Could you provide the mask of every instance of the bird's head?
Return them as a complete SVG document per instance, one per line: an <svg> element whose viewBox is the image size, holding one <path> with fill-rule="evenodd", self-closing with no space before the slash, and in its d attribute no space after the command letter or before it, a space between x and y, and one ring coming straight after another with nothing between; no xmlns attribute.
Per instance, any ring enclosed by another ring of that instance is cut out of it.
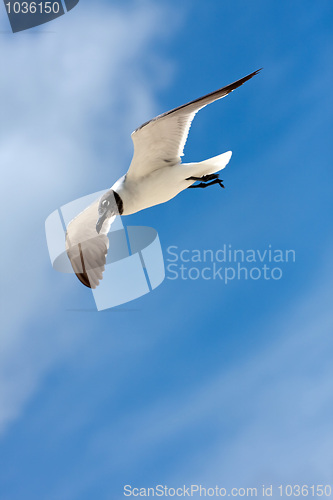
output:
<svg viewBox="0 0 333 500"><path fill-rule="evenodd" d="M98 209L98 215L99 217L96 224L96 230L99 234L102 228L102 227L105 220L113 217L113 218L117 215L121 215L123 211L123 206L122 201L119 195L113 190L111 189L105 193L101 198L99 202Z"/></svg>

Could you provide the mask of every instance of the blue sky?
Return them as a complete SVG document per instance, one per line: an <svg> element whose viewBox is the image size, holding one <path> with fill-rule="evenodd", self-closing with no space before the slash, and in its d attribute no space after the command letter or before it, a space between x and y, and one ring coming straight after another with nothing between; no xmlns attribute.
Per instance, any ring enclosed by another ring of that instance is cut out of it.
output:
<svg viewBox="0 0 333 500"><path fill-rule="evenodd" d="M5 237L2 249L2 330L0 344L0 500L79 500L123 498L123 486L151 487L159 483L174 487L192 483L215 487L259 487L263 484L333 484L333 364L332 315L329 303L332 279L332 238L329 230L332 210L331 84L332 80L332 2L207 1L203 2L94 2L93 6L82 1L71 12L49 24L29 32L11 34L4 12L0 15L1 105L0 161L4 177L1 186L1 223ZM282 280L235 280L226 285L219 280L166 280L154 292L121 307L96 313L92 294L73 277L55 272L50 265L44 234L44 220L54 209L79 197L108 187L127 169L132 155L131 131L147 119L233 81L263 66L262 73L226 98L199 112L193 124L185 151L185 161L198 161L232 149L233 157L222 175L227 189L188 190L170 202L126 218L124 224L153 226L158 232L165 257L170 244L182 249L220 249L224 244L241 249L295 249L297 262L282 265Z"/></svg>

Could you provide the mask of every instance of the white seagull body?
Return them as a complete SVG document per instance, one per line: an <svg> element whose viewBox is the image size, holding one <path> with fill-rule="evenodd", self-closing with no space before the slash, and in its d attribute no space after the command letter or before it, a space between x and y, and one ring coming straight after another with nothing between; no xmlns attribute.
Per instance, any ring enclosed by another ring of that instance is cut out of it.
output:
<svg viewBox="0 0 333 500"><path fill-rule="evenodd" d="M91 288L96 288L103 275L109 242L107 234L116 215L129 215L170 200L183 190L190 187L204 187L217 183L223 187L222 182L215 173L223 169L231 158L231 151L198 163L181 163L181 158L193 118L198 111L207 105L225 96L257 74L260 70L218 90L165 113L144 124L131 134L134 145L134 155L127 174L122 177L102 196L72 220L67 227L66 240L66 250L74 271L81 282ZM197 181L203 181L198 185L192 186Z"/></svg>

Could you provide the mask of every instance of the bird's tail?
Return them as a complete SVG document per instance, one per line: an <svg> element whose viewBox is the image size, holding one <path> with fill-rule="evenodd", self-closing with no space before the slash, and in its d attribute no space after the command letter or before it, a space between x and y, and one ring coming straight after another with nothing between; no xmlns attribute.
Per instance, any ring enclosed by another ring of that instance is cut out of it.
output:
<svg viewBox="0 0 333 500"><path fill-rule="evenodd" d="M201 162L196 163L187 165L192 167L193 175L201 176L215 173L225 168L229 161L232 155L232 151L229 151Z"/></svg>
<svg viewBox="0 0 333 500"><path fill-rule="evenodd" d="M229 151L211 158L199 163L199 165L201 165L206 169L207 167L207 174L212 173L214 173L224 169L229 162L232 155L232 151Z"/></svg>

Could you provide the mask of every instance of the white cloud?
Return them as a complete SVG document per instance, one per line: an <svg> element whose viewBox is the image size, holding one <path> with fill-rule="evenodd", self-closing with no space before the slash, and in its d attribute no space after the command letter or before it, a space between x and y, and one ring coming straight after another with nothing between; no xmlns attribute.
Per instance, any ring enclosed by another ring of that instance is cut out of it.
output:
<svg viewBox="0 0 333 500"><path fill-rule="evenodd" d="M5 288L2 304L3 310L0 358L0 431L4 431L9 422L20 414L23 405L36 389L44 373L78 338L75 333L55 332L46 339L43 329L48 324L56 325L59 303L70 290L56 290L57 276L51 274L45 243L44 222L49 213L64 203L108 186L123 172L130 157L130 132L156 110L154 91L161 83L161 76L148 61L157 61L153 45L166 36L162 20L167 10L150 2L137 2L123 8L99 4L98 8L81 2L74 10L44 27L40 31L1 35L0 55L4 69L0 83L2 122L0 138L0 164L4 174L1 184L0 208L2 215L2 230L7 236L2 242L2 284ZM128 144L120 139L128 136ZM157 70L163 66L160 59ZM167 61L165 67L172 69Z"/></svg>

